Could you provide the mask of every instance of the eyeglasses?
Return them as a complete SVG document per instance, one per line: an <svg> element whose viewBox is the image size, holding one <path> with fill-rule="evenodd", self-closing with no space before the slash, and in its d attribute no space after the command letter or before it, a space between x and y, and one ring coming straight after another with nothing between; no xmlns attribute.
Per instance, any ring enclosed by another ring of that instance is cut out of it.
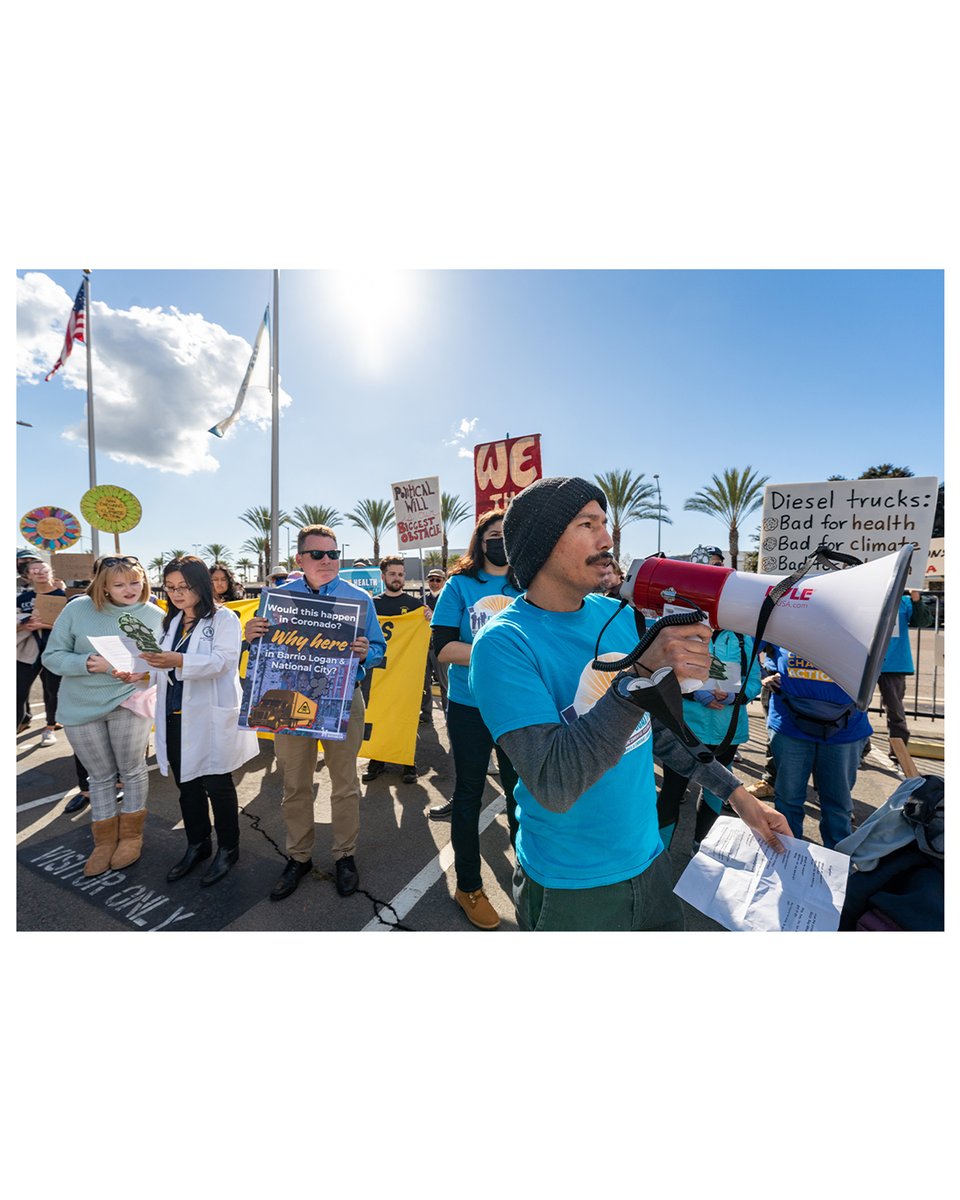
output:
<svg viewBox="0 0 960 1200"><path fill-rule="evenodd" d="M339 560L340 554L339 549L330 550L310 549L301 551L302 555L307 556L316 561L322 560L325 557L335 561Z"/></svg>
<svg viewBox="0 0 960 1200"><path fill-rule="evenodd" d="M165 591L169 594L179 594L183 592L193 592L195 589L189 585L184 585L182 586L165 586Z"/></svg>
<svg viewBox="0 0 960 1200"><path fill-rule="evenodd" d="M105 557L100 560L100 567L108 567L122 565L134 567L140 566L139 560L135 557L131 556L126 556L122 557Z"/></svg>

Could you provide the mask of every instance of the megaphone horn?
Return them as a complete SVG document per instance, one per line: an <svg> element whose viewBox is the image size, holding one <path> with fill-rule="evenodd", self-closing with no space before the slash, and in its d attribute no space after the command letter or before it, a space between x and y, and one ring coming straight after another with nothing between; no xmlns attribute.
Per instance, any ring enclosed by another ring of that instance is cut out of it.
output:
<svg viewBox="0 0 960 1200"><path fill-rule="evenodd" d="M853 698L858 708L866 711L875 688L883 660L893 631L914 548L910 543L895 553L846 569L807 575L778 600L769 617L762 637L794 652L824 672ZM781 580L778 576L738 572L730 568L703 565L654 556L633 562L619 593L637 609L660 616L666 604L681 606L696 605L705 612L711 625L754 637L763 600Z"/></svg>

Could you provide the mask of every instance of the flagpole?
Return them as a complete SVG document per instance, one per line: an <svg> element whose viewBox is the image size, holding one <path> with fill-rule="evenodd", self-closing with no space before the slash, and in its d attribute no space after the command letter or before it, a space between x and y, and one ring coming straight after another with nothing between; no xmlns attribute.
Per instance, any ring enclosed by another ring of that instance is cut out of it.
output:
<svg viewBox="0 0 960 1200"><path fill-rule="evenodd" d="M273 302L271 332L271 382L272 404L271 439L271 573L279 568L278 542L279 538L279 343L279 271L275 269L273 273Z"/></svg>
<svg viewBox="0 0 960 1200"><path fill-rule="evenodd" d="M96 486L95 434L94 421L94 402L92 379L91 321L90 308L90 270L83 269L85 311L84 342L86 353L87 399L87 425L89 472L89 486L92 490ZM91 525L91 549L95 558L99 556L99 531Z"/></svg>

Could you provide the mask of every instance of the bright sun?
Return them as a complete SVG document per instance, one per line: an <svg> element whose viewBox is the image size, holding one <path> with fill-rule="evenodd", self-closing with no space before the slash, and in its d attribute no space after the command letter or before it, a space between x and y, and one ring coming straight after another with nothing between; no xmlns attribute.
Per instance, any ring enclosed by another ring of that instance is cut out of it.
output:
<svg viewBox="0 0 960 1200"><path fill-rule="evenodd" d="M363 368L371 374L382 375L408 338L418 316L419 298L416 273L411 271L330 272L326 282L334 316L342 326Z"/></svg>

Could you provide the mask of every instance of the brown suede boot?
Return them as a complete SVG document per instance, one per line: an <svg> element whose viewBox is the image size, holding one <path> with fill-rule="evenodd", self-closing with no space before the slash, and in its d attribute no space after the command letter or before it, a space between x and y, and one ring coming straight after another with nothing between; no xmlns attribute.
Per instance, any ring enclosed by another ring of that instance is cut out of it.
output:
<svg viewBox="0 0 960 1200"><path fill-rule="evenodd" d="M119 841L110 860L110 866L115 869L123 869L135 863L140 858L143 842L143 829L146 816L146 808L133 813L119 813Z"/></svg>
<svg viewBox="0 0 960 1200"><path fill-rule="evenodd" d="M111 858L118 845L118 838L119 816L114 816L108 819L100 821L93 821L91 825L94 841L94 849L83 868L83 874L88 877L98 876L106 872L111 864Z"/></svg>

